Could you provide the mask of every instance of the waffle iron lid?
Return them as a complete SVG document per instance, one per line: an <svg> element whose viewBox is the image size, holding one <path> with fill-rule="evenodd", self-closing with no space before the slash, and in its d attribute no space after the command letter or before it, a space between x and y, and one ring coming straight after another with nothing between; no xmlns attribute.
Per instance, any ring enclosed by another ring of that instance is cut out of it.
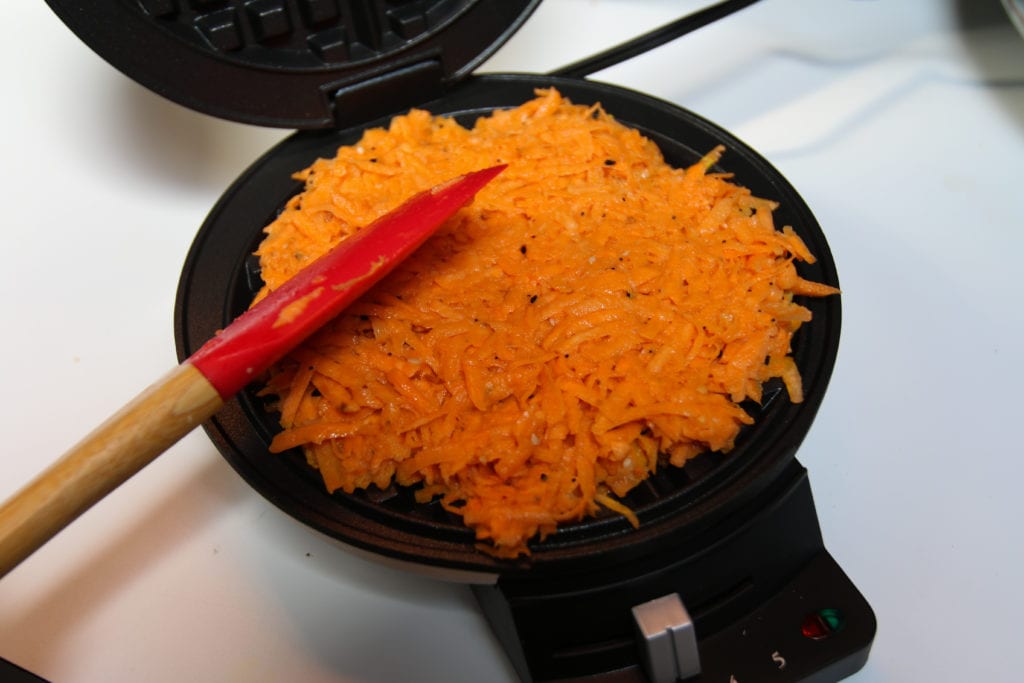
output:
<svg viewBox="0 0 1024 683"><path fill-rule="evenodd" d="M541 0L244 0L46 0L53 10L74 33L110 64L149 89L184 106L217 117L256 125L303 129L332 128L407 107L410 103L431 100L470 74L523 24Z"/></svg>

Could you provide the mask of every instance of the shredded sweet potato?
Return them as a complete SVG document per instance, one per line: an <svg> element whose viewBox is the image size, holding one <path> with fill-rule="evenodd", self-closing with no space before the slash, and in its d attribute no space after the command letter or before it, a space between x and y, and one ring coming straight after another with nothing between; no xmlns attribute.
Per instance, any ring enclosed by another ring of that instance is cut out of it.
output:
<svg viewBox="0 0 1024 683"><path fill-rule="evenodd" d="M595 106L574 105L553 89L538 91L536 99L477 121L472 129L416 109L300 173L307 187L269 227L258 252L268 292L327 249L422 189L465 172L502 162L510 166L418 252L271 372L265 392L278 398L282 430L272 442L275 453L300 446L330 491L392 485L416 486L419 501L435 499L474 529L481 546L502 557L527 553L527 542L606 507L638 523L632 512L618 500L665 462L677 466L706 449L728 451L749 416L738 404L760 398L764 381L781 377L793 402L803 400L799 373L789 353L792 333L811 316L793 295L825 296L837 290L799 277L793 261L814 258L792 229L776 230L771 213L776 205L709 171L724 150L714 149L700 162L685 170L668 167L656 145Z"/></svg>

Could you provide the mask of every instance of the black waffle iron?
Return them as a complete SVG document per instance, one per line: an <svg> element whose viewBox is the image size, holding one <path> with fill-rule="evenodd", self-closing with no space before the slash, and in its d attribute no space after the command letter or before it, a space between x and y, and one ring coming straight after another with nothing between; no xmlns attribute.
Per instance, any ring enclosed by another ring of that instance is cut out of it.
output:
<svg viewBox="0 0 1024 683"><path fill-rule="evenodd" d="M804 380L806 401L793 405L779 382L767 385L763 404L745 406L755 418L728 455L705 453L680 468L664 468L623 501L640 516L639 530L612 513L565 526L519 560L500 560L475 550L474 534L436 504L419 505L401 488L330 495L299 452L272 456L266 448L278 425L254 391L244 391L204 427L221 452L251 486L285 512L337 541L413 570L468 582L523 681L804 681L835 681L854 673L865 663L876 630L872 610L824 547L805 470L794 457L826 392L840 337L840 298L806 300L815 318L794 337L793 353ZM655 141L673 166L688 166L720 143L728 149L720 167L757 195L778 201L777 221L793 226L819 260L799 267L804 278L839 285L828 244L813 215L791 185L761 156L724 130L684 109L636 92L584 79L590 73L753 2L725 2L600 55L547 75L473 75L474 69L523 23L540 0L48 0L54 11L94 50L135 80L184 106L245 123L302 129L255 161L222 196L199 231L183 269L174 317L178 356L183 359L246 308L260 284L258 262L251 256L266 225L301 186L290 175L413 106L456 118L466 125L498 108L514 107L533 97L535 88L553 86L578 104L600 102L609 113Z"/></svg>

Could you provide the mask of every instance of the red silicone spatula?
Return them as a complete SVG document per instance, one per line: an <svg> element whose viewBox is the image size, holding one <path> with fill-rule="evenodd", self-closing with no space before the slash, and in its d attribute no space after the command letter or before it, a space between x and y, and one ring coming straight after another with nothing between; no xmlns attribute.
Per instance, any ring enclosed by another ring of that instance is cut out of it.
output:
<svg viewBox="0 0 1024 683"><path fill-rule="evenodd" d="M422 244L436 229L505 167L497 166L462 176L417 195L344 241L251 308L172 371L130 402L0 507L0 576L4 575L74 519L213 414L238 391L347 306Z"/></svg>

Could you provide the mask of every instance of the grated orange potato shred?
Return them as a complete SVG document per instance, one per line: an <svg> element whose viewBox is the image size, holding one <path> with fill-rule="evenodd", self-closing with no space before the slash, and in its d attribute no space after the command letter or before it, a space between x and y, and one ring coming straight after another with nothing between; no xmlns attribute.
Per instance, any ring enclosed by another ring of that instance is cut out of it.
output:
<svg viewBox="0 0 1024 683"><path fill-rule="evenodd" d="M656 145L595 106L575 105L550 88L516 109L497 111L468 130L453 120L414 110L300 173L306 187L268 228L258 251L266 294L335 244L417 192L460 174L502 162L509 167L406 262L271 371L264 393L275 396L283 430L272 441L274 453L301 447L329 491L415 485L420 502L436 499L473 529L482 549L502 557L528 554L527 543L605 508L639 522L619 499L661 466L679 466L703 450L729 451L741 426L752 421L738 403L760 399L763 381L781 377L793 402L802 400L800 375L789 353L792 333L811 316L793 295L826 296L838 290L799 278L793 261L814 259L791 228L776 229L771 214L776 205L709 171L724 150L717 148L688 170L668 167Z"/></svg>

